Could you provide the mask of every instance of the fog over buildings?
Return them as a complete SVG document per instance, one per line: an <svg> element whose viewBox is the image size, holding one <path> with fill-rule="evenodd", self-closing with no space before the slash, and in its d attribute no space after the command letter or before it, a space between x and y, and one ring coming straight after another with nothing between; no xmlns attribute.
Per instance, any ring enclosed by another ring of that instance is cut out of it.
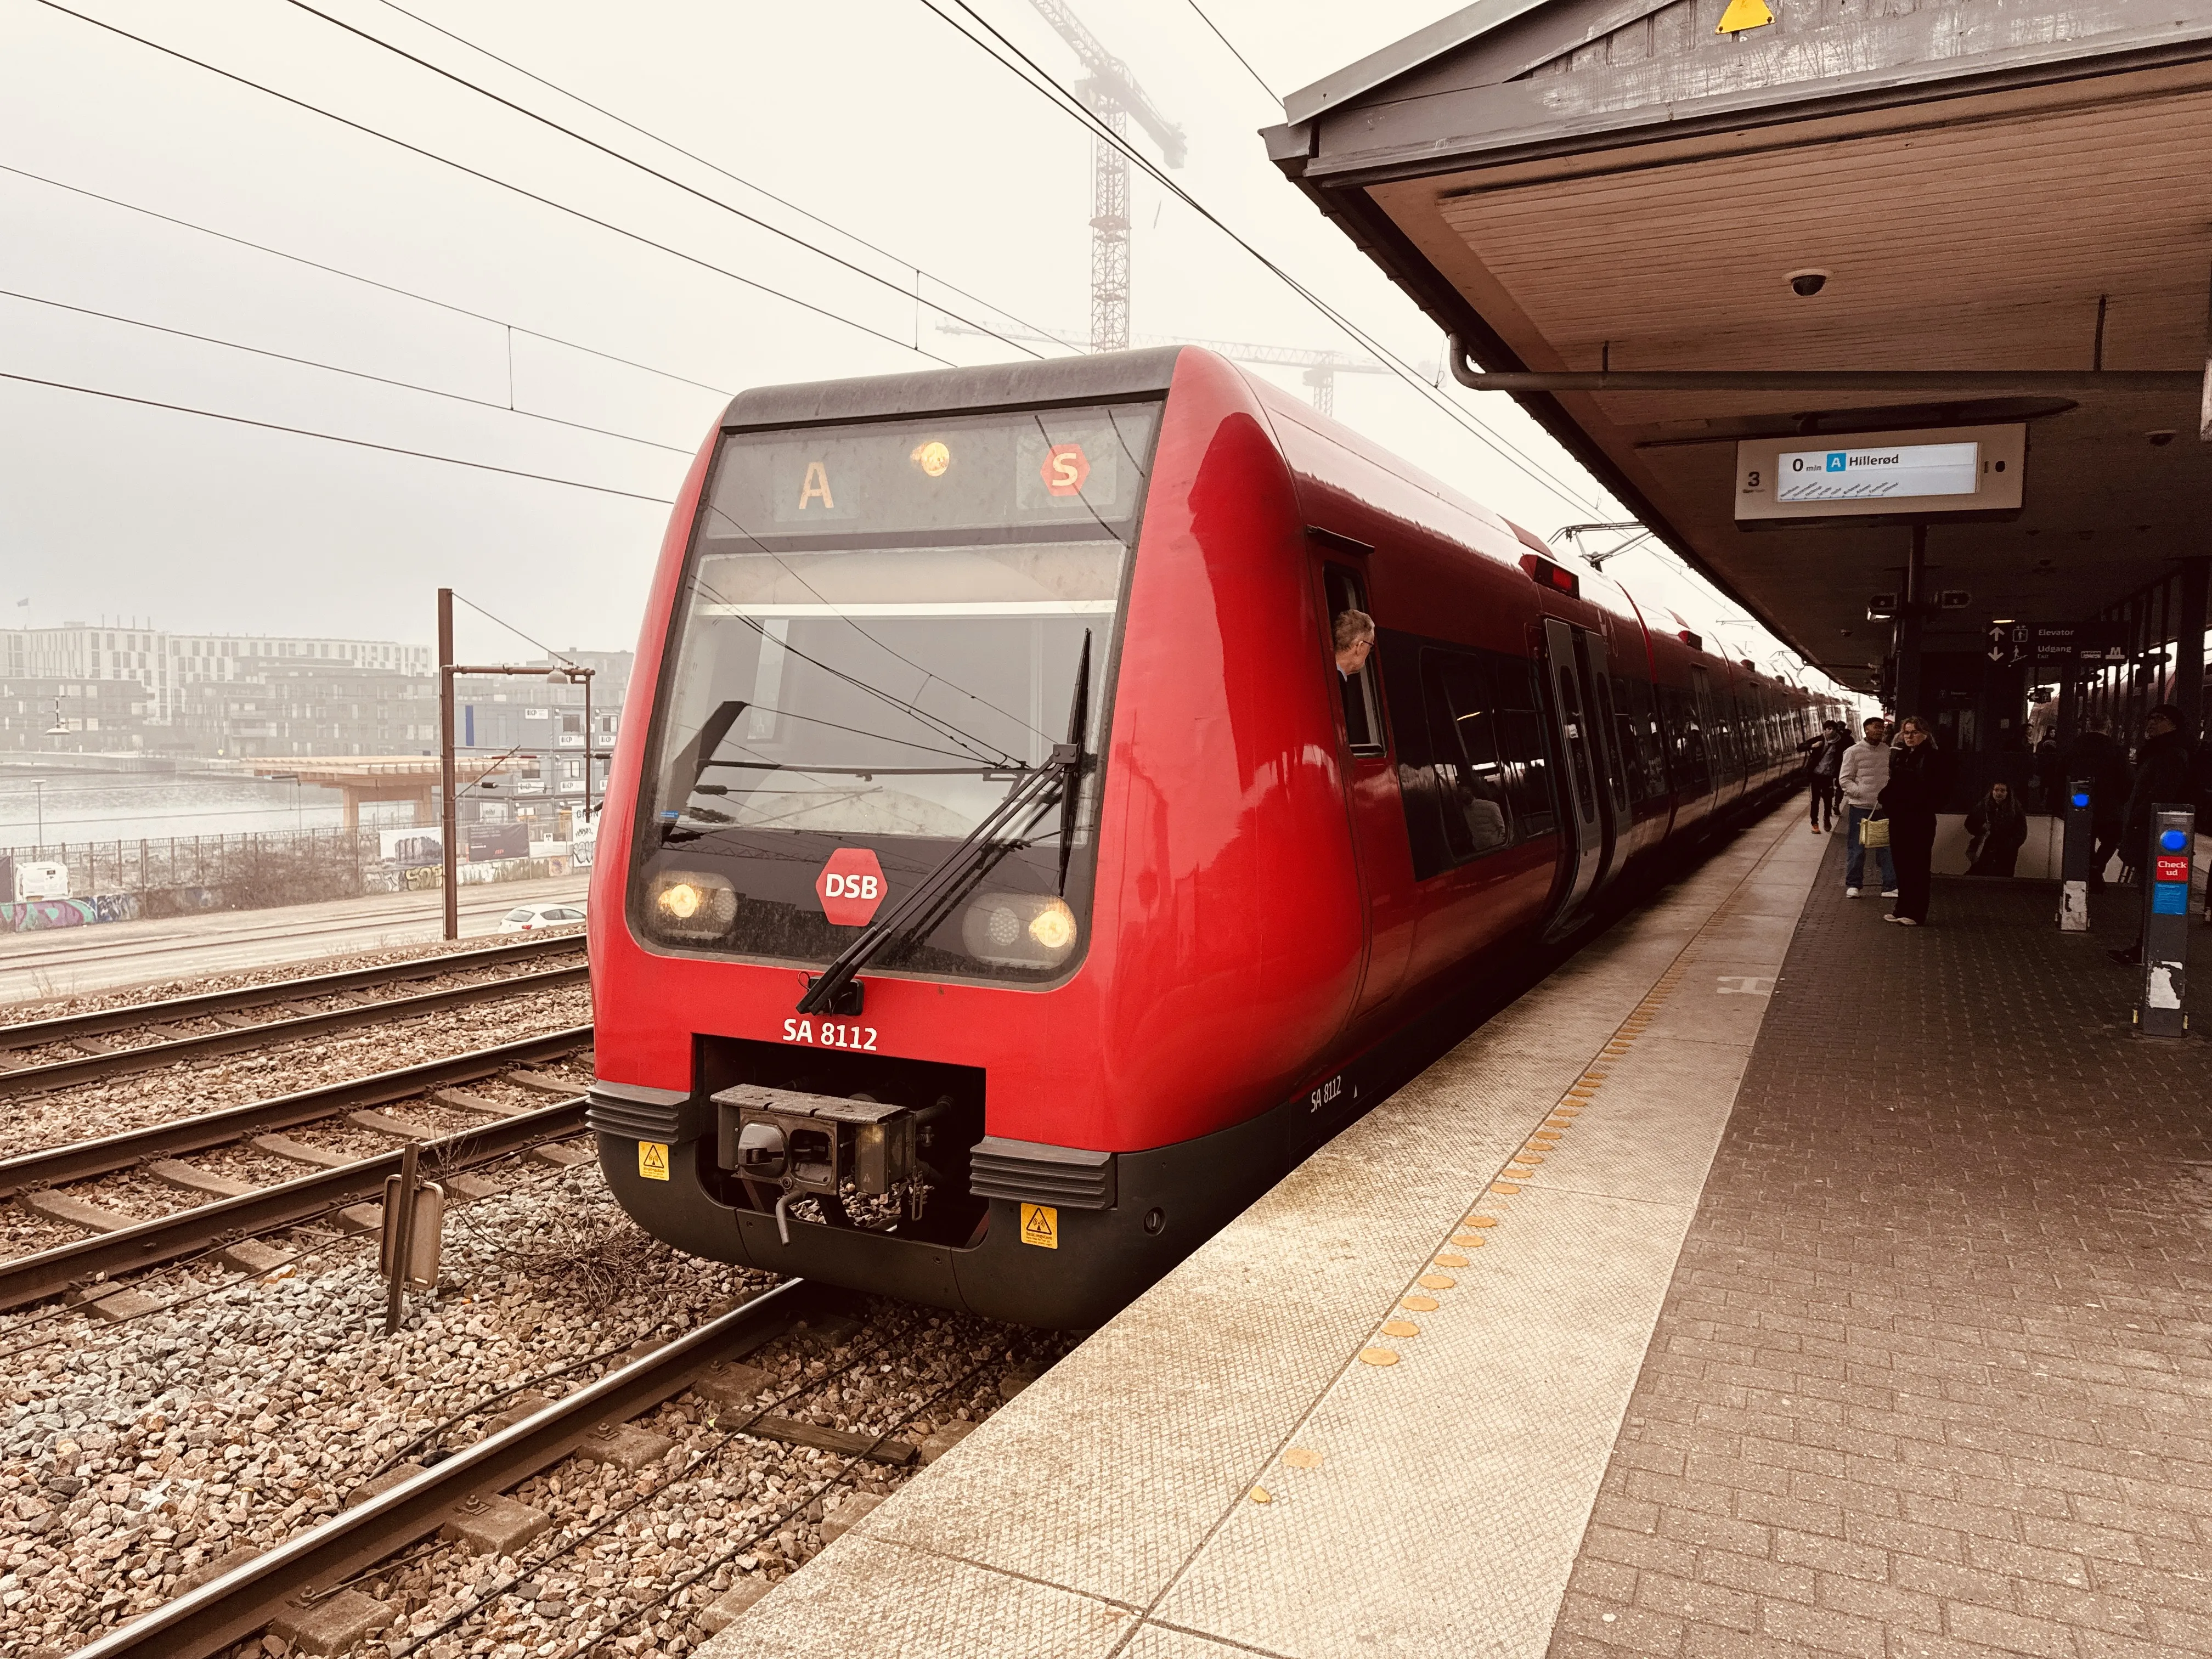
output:
<svg viewBox="0 0 2212 1659"><path fill-rule="evenodd" d="M629 649L672 496L726 396L742 387L1054 352L1034 333L1083 334L1089 299L1091 137L989 52L915 0L789 8L687 1L646 9L459 0L414 18L358 0L338 9L368 40L296 9L241 0L192 7L107 0L95 25L21 0L0 0L9 35L0 106L0 619L40 629L124 610L160 619L124 632L164 638L163 667L138 696L178 721L194 680L168 675L167 642L248 638L428 643L434 588L448 584L534 639ZM1189 141L1176 182L1408 362L1434 364L1441 346L1427 323L1267 161L1256 130L1281 118L1274 97L1434 20L1432 0L1340 8L1308 0L1085 0L1080 13ZM1336 380L1338 417L1536 531L1626 515L1510 401L1366 373ZM1136 332L1356 350L1328 319L1141 173L1130 198ZM1732 609L1645 544L1612 572L1704 623ZM1066 86L1079 77L1069 50L1027 3L990 0L977 13ZM460 649L509 659L526 641L470 614ZM505 97L667 175L665 181L497 103ZM467 78L477 91L378 46L380 39ZM1774 644L1747 624L1728 637L1761 660ZM1303 392L1296 365L1251 367Z"/></svg>

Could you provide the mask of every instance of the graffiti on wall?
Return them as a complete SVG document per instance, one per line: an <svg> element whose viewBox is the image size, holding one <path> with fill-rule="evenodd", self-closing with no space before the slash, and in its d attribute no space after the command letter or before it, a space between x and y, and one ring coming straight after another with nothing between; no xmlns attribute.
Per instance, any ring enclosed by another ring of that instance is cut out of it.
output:
<svg viewBox="0 0 2212 1659"><path fill-rule="evenodd" d="M556 856L546 858L514 859L496 861L461 863L457 867L459 885L471 885L515 881L539 880L568 872L569 860ZM442 869L435 865L404 869L400 877L405 887L412 890L434 890L442 886Z"/></svg>
<svg viewBox="0 0 2212 1659"><path fill-rule="evenodd" d="M82 898L46 899L0 904L0 933L29 933L137 919L141 913L139 895L116 894Z"/></svg>

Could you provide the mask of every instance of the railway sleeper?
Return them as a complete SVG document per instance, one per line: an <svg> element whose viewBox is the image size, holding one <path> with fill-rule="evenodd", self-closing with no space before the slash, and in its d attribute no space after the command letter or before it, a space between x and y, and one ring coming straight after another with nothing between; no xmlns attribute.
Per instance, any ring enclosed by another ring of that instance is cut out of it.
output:
<svg viewBox="0 0 2212 1659"><path fill-rule="evenodd" d="M376 1534L380 1552L387 1556L433 1533L475 1553L511 1555L554 1524L544 1512L506 1495L505 1490L574 1455L640 1469L653 1459L631 1464L628 1457L654 1447L664 1459L675 1443L627 1420L580 1421L556 1440L531 1450L493 1481ZM767 1374L734 1361L787 1334L808 1340L857 1328L857 1322L817 1304L812 1320L774 1316L757 1328L724 1340L721 1356L667 1371L626 1394L624 1416L633 1419L689 1389L709 1399L765 1381ZM262 1627L301 1655L342 1654L392 1624L394 1606L354 1588L319 1594L311 1587L276 1603ZM179 1641L159 1608L145 1617L153 1628L143 1640L132 1642L126 1625L111 1643L134 1654L164 1652L213 1653L248 1632L241 1624L228 1624L228 1634ZM513 1428L575 1407L569 1402L525 1393L489 1419L480 1446ZM819 1447L826 1431L866 1450L873 1441L760 1413L744 1432ZM169 1607L233 1574L249 1569L267 1553L241 1548L200 1568L179 1584ZM401 1464L353 1490L343 1502L347 1511L434 1472L434 1465ZM724 1628L768 1587L763 1579L735 1589L701 1612L712 1629ZM881 1462L911 1462L917 1449L893 1441L872 1452ZM847 1500L835 1513L842 1531L875 1505ZM642 1343L621 1358L623 1365L661 1350ZM615 1446L630 1449L626 1455L609 1456ZM288 1553L301 1539L274 1547ZM811 1286L788 1286L815 1296Z"/></svg>

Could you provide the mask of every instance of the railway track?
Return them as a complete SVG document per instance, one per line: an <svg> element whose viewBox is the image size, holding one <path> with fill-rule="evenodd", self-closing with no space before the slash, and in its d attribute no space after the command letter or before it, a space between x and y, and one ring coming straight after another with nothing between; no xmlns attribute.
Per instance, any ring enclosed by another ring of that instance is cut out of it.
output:
<svg viewBox="0 0 2212 1659"><path fill-rule="evenodd" d="M913 1464L920 1452L887 1431L875 1435L834 1431L774 1412L796 1395L819 1391L874 1357L878 1340L854 1343L854 1359L762 1407L755 1401L762 1375L734 1363L798 1326L811 1321L854 1328L834 1312L841 1296L805 1281L789 1280L664 1345L634 1357L597 1381L528 1413L514 1413L491 1433L424 1468L405 1464L358 1492L350 1506L80 1649L72 1659L205 1659L266 1628L297 1639L312 1630L313 1651L337 1650L383 1627L389 1611L349 1583L435 1532L476 1548L481 1527L514 1524L523 1507L500 1493L575 1455L611 1462L625 1422L691 1388L722 1409L716 1425L725 1443L739 1434L830 1449L847 1457L844 1471L753 1532L762 1537L827 1494L864 1463ZM520 1571L489 1598L441 1621L449 1629L497 1602L520 1581ZM568 1554L620 1516L568 1530L554 1557ZM648 1614L705 1576L696 1571L642 1610ZM733 1558L748 1540L741 1537L723 1552ZM685 1480L697 1461L661 1485Z"/></svg>
<svg viewBox="0 0 2212 1659"><path fill-rule="evenodd" d="M425 1160L441 1171L457 1171L575 1134L583 1128L584 1098L569 1084L529 1069L577 1054L591 1042L591 1027L581 1026L0 1161L0 1200L15 1197L43 1216L86 1230L91 1237L0 1262L0 1311L214 1249L229 1249L245 1269L255 1265L243 1241L378 1194L385 1176L397 1170L400 1151L356 1159L325 1153L276 1132L341 1116L400 1144L415 1139ZM149 1170L167 1184L216 1199L155 1218L136 1221L57 1189L65 1185L139 1168ZM319 1165L313 1173L271 1186L254 1186L180 1163L184 1155L245 1140L286 1161ZM489 1120L444 1136L377 1108L427 1096L435 1103ZM559 1094L562 1098L537 1109L506 1106L449 1086L494 1077L510 1079L529 1091ZM579 1154L561 1154L556 1161L578 1162Z"/></svg>
<svg viewBox="0 0 2212 1659"><path fill-rule="evenodd" d="M584 939L574 934L392 964L124 1006L0 1027L0 1098L18 1097L193 1060L242 1052L337 1030L583 982L589 969L582 960L407 995L362 998L361 992L463 972L501 969L582 953ZM332 999L342 1005L261 1020L246 1018L246 1012ZM115 1047L105 1039L120 1032L150 1032L153 1040ZM67 1056L25 1060L25 1054L60 1048L76 1050ZM187 1032L176 1028L185 1022L212 1022L216 1029Z"/></svg>

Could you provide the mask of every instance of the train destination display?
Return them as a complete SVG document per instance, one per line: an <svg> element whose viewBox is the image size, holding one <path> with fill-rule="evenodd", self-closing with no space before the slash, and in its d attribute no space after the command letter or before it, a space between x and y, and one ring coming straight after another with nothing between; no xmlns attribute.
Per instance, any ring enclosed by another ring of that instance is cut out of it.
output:
<svg viewBox="0 0 2212 1659"><path fill-rule="evenodd" d="M1735 516L1739 522L1831 518L1904 517L2014 512L2021 507L2026 444L2024 424L1863 434L1820 439L1799 436L1744 440L1738 442Z"/></svg>
<svg viewBox="0 0 2212 1659"><path fill-rule="evenodd" d="M1776 499L1782 502L1972 495L1976 489L1981 447L1973 442L1945 444L1840 448L1786 453L1778 456L1775 478Z"/></svg>

